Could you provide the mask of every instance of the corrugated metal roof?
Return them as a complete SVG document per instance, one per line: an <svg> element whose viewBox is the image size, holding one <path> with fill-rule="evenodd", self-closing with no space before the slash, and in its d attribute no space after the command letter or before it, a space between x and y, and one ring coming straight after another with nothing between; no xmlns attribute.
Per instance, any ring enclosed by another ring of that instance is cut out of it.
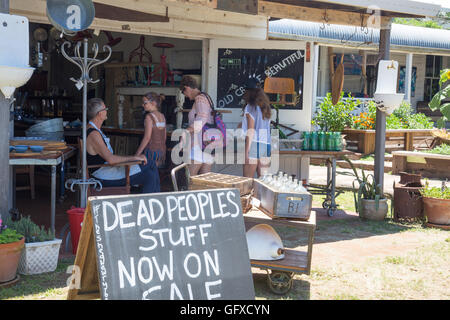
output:
<svg viewBox="0 0 450 320"><path fill-rule="evenodd" d="M374 45L379 43L379 29L369 28L362 29L361 27L331 24L327 25L322 23L285 19L278 20L269 22L269 37L279 39L306 39L310 40L340 43L345 44L346 42L354 44L367 42L371 41ZM417 48L426 48L444 50L450 50L450 30L419 27L397 24L392 24L391 35L391 45L395 46Z"/></svg>

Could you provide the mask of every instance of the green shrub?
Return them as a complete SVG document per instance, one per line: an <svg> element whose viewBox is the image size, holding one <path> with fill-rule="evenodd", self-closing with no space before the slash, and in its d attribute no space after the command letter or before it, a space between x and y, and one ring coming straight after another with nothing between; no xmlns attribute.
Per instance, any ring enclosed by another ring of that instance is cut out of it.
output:
<svg viewBox="0 0 450 320"><path fill-rule="evenodd" d="M0 244L6 244L16 242L22 239L23 237L22 235L17 233L16 230L9 228L6 229L0 232Z"/></svg>
<svg viewBox="0 0 450 320"><path fill-rule="evenodd" d="M348 98L350 99L343 100L344 92L341 92L341 96L339 102L333 106L331 93L329 92L325 98L323 102L319 107L319 109L315 114L311 123L315 125L319 126L321 131L325 131L340 132L347 127L351 127L353 123L353 118L351 112L360 104L360 100L354 99L349 93Z"/></svg>
<svg viewBox="0 0 450 320"><path fill-rule="evenodd" d="M434 148L433 149L424 151L424 152L436 154L450 155L450 145L448 144L442 144L438 146L437 146Z"/></svg>
<svg viewBox="0 0 450 320"><path fill-rule="evenodd" d="M395 110L392 114L386 117L386 129L431 129L434 127L431 119L422 113L413 113L411 106L407 101L403 101L399 108Z"/></svg>
<svg viewBox="0 0 450 320"><path fill-rule="evenodd" d="M420 192L423 197L435 198L440 199L450 199L450 190L449 188L445 186L441 187L430 187L428 181L426 180L424 188L421 189Z"/></svg>
<svg viewBox="0 0 450 320"><path fill-rule="evenodd" d="M25 242L28 243L48 241L53 240L55 237L54 233L50 230L46 231L43 225L40 227L32 221L30 217L23 217L17 221L13 221L9 218L6 224L11 228L15 230L19 233L25 235Z"/></svg>

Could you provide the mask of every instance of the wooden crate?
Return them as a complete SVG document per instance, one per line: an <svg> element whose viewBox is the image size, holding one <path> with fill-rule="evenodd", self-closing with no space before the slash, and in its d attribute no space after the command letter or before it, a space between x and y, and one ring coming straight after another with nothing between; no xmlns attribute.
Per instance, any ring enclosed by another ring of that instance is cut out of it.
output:
<svg viewBox="0 0 450 320"><path fill-rule="evenodd" d="M241 196L250 194L253 188L253 179L245 177L216 173L210 172L203 174L190 177L189 189L194 190L206 189L219 188L236 188L240 190L240 194Z"/></svg>
<svg viewBox="0 0 450 320"><path fill-rule="evenodd" d="M282 192L275 190L269 186L255 179L254 184L254 197L260 201L259 209L272 218L288 218L293 219L308 220L311 214L312 202L312 196L309 192L303 193L295 192Z"/></svg>

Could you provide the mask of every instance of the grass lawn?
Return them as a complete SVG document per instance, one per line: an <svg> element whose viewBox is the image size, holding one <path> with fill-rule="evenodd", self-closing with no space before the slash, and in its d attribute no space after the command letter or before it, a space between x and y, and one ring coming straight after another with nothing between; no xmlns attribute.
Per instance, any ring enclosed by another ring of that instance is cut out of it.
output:
<svg viewBox="0 0 450 320"><path fill-rule="evenodd" d="M405 224L393 222L390 216L382 222L365 221L355 218L318 221L314 241L311 275L295 275L291 291L285 295L281 296L274 294L267 285L267 274L264 270L252 268L255 290L257 299L331 300L426 299L450 300L450 288L447 283L450 275L450 232L438 229L424 228L420 222ZM52 273L28 276L21 275L17 285L7 288L0 288L0 299L60 300L66 298L67 292L68 267L73 264L74 258L60 259L57 270ZM282 228L276 227L277 231L283 240L285 247L301 250L306 247L306 237L291 228ZM345 192L336 199L340 209L355 212L352 192ZM321 207L323 196L314 195L312 207Z"/></svg>

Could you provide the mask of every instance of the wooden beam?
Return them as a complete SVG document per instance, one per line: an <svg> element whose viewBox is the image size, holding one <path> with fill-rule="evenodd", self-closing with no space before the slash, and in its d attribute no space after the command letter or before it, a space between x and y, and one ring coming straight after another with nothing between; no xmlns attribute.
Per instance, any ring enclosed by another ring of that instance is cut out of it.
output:
<svg viewBox="0 0 450 320"><path fill-rule="evenodd" d="M333 24L359 26L367 26L377 28L384 28L390 19L386 17L379 16L375 21L370 14L365 14L357 12L345 12L343 11L305 7L294 5L277 3L270 1L258 1L258 14L276 18L282 18L293 19L316 22L321 22L325 24Z"/></svg>
<svg viewBox="0 0 450 320"><path fill-rule="evenodd" d="M165 16L167 10L170 21L165 23L155 22L125 22L95 18L90 29L148 35L165 36L172 36L178 38L200 39L209 38L241 38L263 40L267 39L267 17L259 16L253 16L230 12L226 12L205 7L181 5L176 0L171 5L169 1L147 0L136 0L125 3L121 0L95 0L94 3L106 4L146 13ZM30 22L50 24L46 14L46 0L41 0L11 0L11 13L26 16Z"/></svg>

